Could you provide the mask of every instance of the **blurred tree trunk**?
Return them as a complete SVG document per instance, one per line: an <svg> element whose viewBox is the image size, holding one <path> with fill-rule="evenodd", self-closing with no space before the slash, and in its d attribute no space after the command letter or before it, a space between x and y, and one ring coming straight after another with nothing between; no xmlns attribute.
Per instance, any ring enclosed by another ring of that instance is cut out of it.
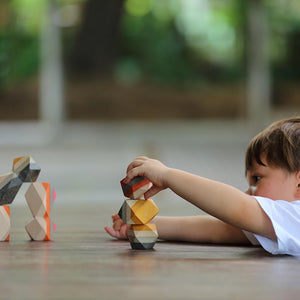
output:
<svg viewBox="0 0 300 300"><path fill-rule="evenodd" d="M265 5L263 0L247 0L247 7L248 15L246 36L247 70L247 116L250 122L258 129L265 126L269 122L271 106L270 95L271 95L270 88L271 77L270 76L270 69L268 48L269 42L269 33L268 22Z"/></svg>
<svg viewBox="0 0 300 300"><path fill-rule="evenodd" d="M59 131L60 127L66 116L64 97L64 82L63 75L61 38L60 28L52 22L53 16L57 11L59 6L56 0L47 0L45 11L41 14L40 47L40 108L40 120L49 124L53 129L53 133L55 128Z"/></svg>
<svg viewBox="0 0 300 300"><path fill-rule="evenodd" d="M109 72L116 58L120 33L120 24L123 8L124 0L87 0L84 7L83 21L75 39L75 43L68 62L68 70L78 75L89 73L103 74Z"/></svg>

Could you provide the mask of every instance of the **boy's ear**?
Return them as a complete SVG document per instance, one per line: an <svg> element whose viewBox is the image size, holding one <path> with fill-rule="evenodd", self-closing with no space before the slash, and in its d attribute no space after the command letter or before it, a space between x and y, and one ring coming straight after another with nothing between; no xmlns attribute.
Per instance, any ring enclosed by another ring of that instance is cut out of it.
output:
<svg viewBox="0 0 300 300"><path fill-rule="evenodd" d="M296 177L299 187L300 185L300 171L299 169L296 173Z"/></svg>
<svg viewBox="0 0 300 300"><path fill-rule="evenodd" d="M297 189L297 193L300 198L300 170L296 172L296 177Z"/></svg>

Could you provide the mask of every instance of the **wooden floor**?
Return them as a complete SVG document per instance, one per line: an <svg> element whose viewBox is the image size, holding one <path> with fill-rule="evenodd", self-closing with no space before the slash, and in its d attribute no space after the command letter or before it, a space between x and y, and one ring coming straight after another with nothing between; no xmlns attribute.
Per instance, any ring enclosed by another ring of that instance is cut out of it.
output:
<svg viewBox="0 0 300 300"><path fill-rule="evenodd" d="M132 251L127 241L115 241L104 233L103 226L109 222L111 213L115 210L115 205L96 204L87 206L83 203L82 205L67 206L57 205L52 212L52 218L57 224L57 230L52 242L30 242L24 230L24 223L30 216L26 207L18 206L11 208L12 220L11 242L0 244L0 281L1 299L195 299L299 299L300 287L299 283L300 271L300 260L287 256L271 256L260 248L250 247L217 246L177 243L158 242L152 251Z"/></svg>

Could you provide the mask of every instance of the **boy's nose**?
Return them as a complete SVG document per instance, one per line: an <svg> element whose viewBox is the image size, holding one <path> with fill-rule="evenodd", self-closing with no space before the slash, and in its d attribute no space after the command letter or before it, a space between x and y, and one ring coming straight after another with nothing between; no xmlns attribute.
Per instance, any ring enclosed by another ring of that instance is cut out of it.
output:
<svg viewBox="0 0 300 300"><path fill-rule="evenodd" d="M255 195L256 187L254 186L250 186L246 192L246 194L250 195L252 195L250 196Z"/></svg>
<svg viewBox="0 0 300 300"><path fill-rule="evenodd" d="M250 186L247 191L245 193L249 195L252 195L252 190Z"/></svg>

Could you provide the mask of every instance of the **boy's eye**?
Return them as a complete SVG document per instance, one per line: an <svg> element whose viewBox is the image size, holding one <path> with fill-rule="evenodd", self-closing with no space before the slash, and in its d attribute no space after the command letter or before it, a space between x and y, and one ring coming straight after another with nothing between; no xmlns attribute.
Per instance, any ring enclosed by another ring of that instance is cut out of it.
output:
<svg viewBox="0 0 300 300"><path fill-rule="evenodd" d="M261 178L261 176L253 176L254 183L257 183Z"/></svg>

